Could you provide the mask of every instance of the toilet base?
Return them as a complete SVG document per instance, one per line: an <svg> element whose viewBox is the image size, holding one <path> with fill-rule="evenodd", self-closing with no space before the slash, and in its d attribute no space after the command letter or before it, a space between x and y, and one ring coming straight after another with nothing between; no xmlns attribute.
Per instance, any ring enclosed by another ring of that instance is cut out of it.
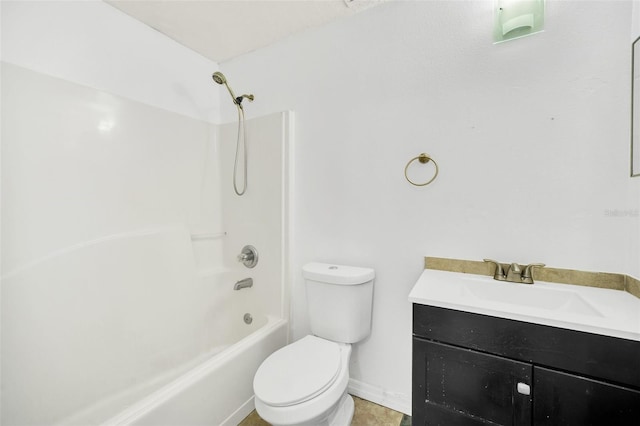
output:
<svg viewBox="0 0 640 426"><path fill-rule="evenodd" d="M351 395L345 392L340 399L340 401L328 412L323 413L321 416L314 418L303 423L270 423L274 426L349 426L353 418L355 409L354 401Z"/></svg>
<svg viewBox="0 0 640 426"><path fill-rule="evenodd" d="M350 426L354 413L355 407L353 397L345 392L336 405L329 413L325 413L322 417L316 417L316 418L297 426Z"/></svg>
<svg viewBox="0 0 640 426"><path fill-rule="evenodd" d="M345 393L340 402L335 416L332 423L330 423L330 426L348 426L351 424L354 414L355 407L354 405L354 401L351 395Z"/></svg>

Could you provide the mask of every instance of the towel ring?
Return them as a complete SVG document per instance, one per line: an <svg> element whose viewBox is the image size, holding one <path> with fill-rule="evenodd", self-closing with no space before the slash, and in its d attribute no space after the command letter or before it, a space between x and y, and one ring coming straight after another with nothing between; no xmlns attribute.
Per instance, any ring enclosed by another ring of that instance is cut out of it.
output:
<svg viewBox="0 0 640 426"><path fill-rule="evenodd" d="M433 182L438 175L439 169L436 161L434 160L425 153L421 153L420 155L411 159L407 164L404 171L406 180L411 184L415 186L425 186ZM422 183L417 183L411 180L407 175L407 171L410 165L417 160L423 164L425 164L432 160L435 167L435 173L433 177L426 182Z"/></svg>

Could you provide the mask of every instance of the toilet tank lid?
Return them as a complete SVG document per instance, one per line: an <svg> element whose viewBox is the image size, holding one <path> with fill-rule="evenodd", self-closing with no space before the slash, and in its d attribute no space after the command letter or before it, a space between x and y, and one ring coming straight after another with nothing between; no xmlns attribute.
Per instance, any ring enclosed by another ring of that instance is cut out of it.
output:
<svg viewBox="0 0 640 426"><path fill-rule="evenodd" d="M312 262L303 266L303 277L306 279L333 284L350 285L362 284L374 279L375 275L375 271L371 268L367 268L350 266Z"/></svg>

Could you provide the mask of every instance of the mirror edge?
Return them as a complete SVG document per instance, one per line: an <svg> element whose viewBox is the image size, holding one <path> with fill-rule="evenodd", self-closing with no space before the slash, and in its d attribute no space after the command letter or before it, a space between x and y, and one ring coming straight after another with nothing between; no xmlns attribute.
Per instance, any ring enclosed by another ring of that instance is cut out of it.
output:
<svg viewBox="0 0 640 426"><path fill-rule="evenodd" d="M637 173L634 174L634 115L635 95L634 91L635 81L635 50L636 44L640 44L640 36L632 42L631 71L631 112L630 135L630 177L640 177L640 164L636 165L639 169Z"/></svg>

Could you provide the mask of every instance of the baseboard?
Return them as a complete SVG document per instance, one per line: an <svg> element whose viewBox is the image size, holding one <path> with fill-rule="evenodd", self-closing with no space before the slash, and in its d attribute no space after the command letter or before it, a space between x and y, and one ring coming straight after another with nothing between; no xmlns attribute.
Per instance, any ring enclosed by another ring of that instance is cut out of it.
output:
<svg viewBox="0 0 640 426"><path fill-rule="evenodd" d="M353 395L367 400L405 414L411 415L411 396L394 392L388 392L381 388L368 384L359 381L354 379L349 379L348 392Z"/></svg>
<svg viewBox="0 0 640 426"><path fill-rule="evenodd" d="M239 408L226 419L222 422L220 426L236 426L250 414L255 408L254 396L253 396L248 400Z"/></svg>

